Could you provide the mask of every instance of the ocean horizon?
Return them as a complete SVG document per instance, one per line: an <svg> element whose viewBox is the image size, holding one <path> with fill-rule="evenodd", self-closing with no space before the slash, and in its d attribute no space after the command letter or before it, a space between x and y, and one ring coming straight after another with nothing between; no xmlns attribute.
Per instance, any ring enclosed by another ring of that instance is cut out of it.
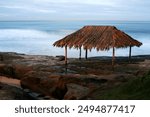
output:
<svg viewBox="0 0 150 117"><path fill-rule="evenodd" d="M150 41L150 21L101 21L97 20L77 21L70 21L66 20L60 21L56 20L58 21L0 21L0 51L3 52L14 52L27 54L32 55L50 55L48 56L64 55L64 49L62 48L53 47L53 43L58 40L72 33L86 25L110 25L114 26L128 34L135 39L143 43L144 44L140 47L133 47L132 51L132 55L145 55L150 54L149 49L150 51L150 45L149 47ZM108 51L98 51L94 49L92 49L92 51L88 53L89 58L90 57L97 56L112 56L112 48ZM124 48L126 49L116 49L116 56L128 56L129 52L129 48ZM73 48L68 50L68 57L73 57L78 58L79 52L79 50ZM83 49L82 50L82 57L84 57L85 53Z"/></svg>

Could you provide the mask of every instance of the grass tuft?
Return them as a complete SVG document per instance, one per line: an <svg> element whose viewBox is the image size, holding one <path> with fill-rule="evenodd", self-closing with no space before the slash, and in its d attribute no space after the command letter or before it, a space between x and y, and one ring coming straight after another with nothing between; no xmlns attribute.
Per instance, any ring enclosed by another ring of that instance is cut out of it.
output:
<svg viewBox="0 0 150 117"><path fill-rule="evenodd" d="M126 83L119 86L115 87L112 89L108 90L104 92L103 91L103 95L100 95L96 98L98 99L113 100L150 100L150 71L149 73L144 76L145 77L132 79L130 81Z"/></svg>

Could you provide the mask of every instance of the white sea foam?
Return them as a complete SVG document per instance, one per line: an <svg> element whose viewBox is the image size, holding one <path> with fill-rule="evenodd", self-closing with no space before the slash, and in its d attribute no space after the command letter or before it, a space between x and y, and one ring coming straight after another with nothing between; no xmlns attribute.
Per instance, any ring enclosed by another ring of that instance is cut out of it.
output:
<svg viewBox="0 0 150 117"><path fill-rule="evenodd" d="M45 39L49 39L54 37L57 38L56 35L52 35L52 33L50 36L50 34L43 31L34 30L24 29L0 29L0 40L4 40L2 39L9 40L13 40L11 39L18 40L22 40L26 39L30 40L30 39L34 40L35 38L35 40L40 39L38 40Z"/></svg>
<svg viewBox="0 0 150 117"><path fill-rule="evenodd" d="M28 54L50 55L54 56L59 55L64 55L64 49L60 48L53 47L53 43L58 40L69 34L73 32L73 30L67 31L69 30L62 30L54 33L52 32L48 32L36 30L26 29L0 29L0 51L4 51L6 52L10 51ZM149 49L150 51L150 45L149 47L150 42L150 38L149 40L150 35L140 34L139 35L135 34L131 35L136 39L137 39L143 43L143 44L140 48L134 47L132 51L133 51L133 55L146 54L150 54ZM109 51L101 51L97 52L97 51L93 49L92 51L88 53L88 56L111 56L112 54L112 49ZM116 56L127 56L129 53L129 49L116 49ZM68 57L78 57L79 53L79 50L73 49L69 49L68 52ZM84 49L83 51L82 49L82 57L84 57L85 53Z"/></svg>
<svg viewBox="0 0 150 117"><path fill-rule="evenodd" d="M24 53L29 54L43 54L54 55L53 51L51 50L55 48L52 45L55 41L63 37L65 35L57 34L53 34L42 31L35 30L19 29L0 29L0 42L1 40L0 47L0 51L11 51Z"/></svg>

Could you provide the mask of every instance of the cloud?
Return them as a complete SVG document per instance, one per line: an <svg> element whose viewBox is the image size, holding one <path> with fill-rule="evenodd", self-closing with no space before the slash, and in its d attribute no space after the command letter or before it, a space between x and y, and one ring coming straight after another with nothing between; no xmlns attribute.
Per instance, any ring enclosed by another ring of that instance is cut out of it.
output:
<svg viewBox="0 0 150 117"><path fill-rule="evenodd" d="M4 17L9 15L8 14L0 13L0 17Z"/></svg>
<svg viewBox="0 0 150 117"><path fill-rule="evenodd" d="M0 6L0 8L12 9L13 11L13 9L16 10L24 10L22 11L26 10L25 11L35 12L48 13L54 13L57 11L48 9L41 8L43 9L40 8L40 9L36 7L32 6L19 6L15 5L11 6L10 5L6 5L4 6Z"/></svg>
<svg viewBox="0 0 150 117"><path fill-rule="evenodd" d="M150 1L148 0L98 0L7 0L3 1L1 0L0 3L0 13L2 14L6 14L8 19L8 15L10 15L10 19L12 16L12 12L15 17L16 14L16 19L20 17L19 16L25 19L26 19L27 16L32 18L33 19L44 19L48 20L53 19L74 19L78 18L83 19L103 19L112 20L110 19L117 20L122 20L126 19L131 20L137 19L141 20L148 19L150 20L150 18L149 14L150 10L149 5L150 7Z"/></svg>
<svg viewBox="0 0 150 117"><path fill-rule="evenodd" d="M40 3L44 3L59 4L65 4L63 3L68 4L87 4L102 5L111 5L115 4L115 2L119 1L117 0L112 0L114 1L110 0L58 0L60 1L56 0L34 0L34 2Z"/></svg>

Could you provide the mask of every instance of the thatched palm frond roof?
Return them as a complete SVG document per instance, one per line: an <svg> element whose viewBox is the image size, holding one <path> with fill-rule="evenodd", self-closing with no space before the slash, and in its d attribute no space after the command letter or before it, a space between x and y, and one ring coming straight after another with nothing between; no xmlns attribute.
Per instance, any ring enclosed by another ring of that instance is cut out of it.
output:
<svg viewBox="0 0 150 117"><path fill-rule="evenodd" d="M125 48L129 46L136 46L138 47L142 45L142 43L134 39L125 33L117 29L116 27L112 26L84 26L84 27L77 31L67 36L60 40L56 41L53 45L58 47L62 47L67 46L71 48L73 47L78 48L83 46L83 48L89 49L96 48L98 50L108 50L113 47L120 48Z"/></svg>

